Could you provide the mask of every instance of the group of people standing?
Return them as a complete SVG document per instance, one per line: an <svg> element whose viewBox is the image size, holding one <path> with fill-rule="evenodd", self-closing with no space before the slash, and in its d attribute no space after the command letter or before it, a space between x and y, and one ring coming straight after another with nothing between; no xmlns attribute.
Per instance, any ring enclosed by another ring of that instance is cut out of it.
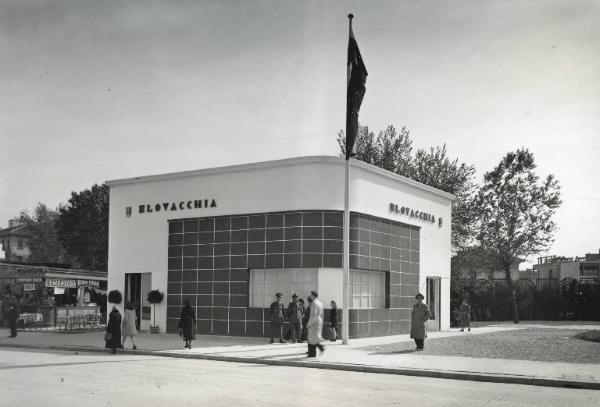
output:
<svg viewBox="0 0 600 407"><path fill-rule="evenodd" d="M316 350L324 351L322 332L324 323L324 308L322 303L318 298L318 293L315 291L311 291L308 299L308 305L296 294L292 294L292 300L286 309L282 301L283 293L275 293L276 300L270 306L270 343L274 343L274 339L278 337L280 343L285 343L283 328L286 320L290 323L290 337L293 343L301 343L306 340L308 343L308 349L307 353L308 357L316 357ZM329 330L331 333L330 341L335 341L339 334L337 315L337 306L335 301L331 301L331 309L329 325Z"/></svg>

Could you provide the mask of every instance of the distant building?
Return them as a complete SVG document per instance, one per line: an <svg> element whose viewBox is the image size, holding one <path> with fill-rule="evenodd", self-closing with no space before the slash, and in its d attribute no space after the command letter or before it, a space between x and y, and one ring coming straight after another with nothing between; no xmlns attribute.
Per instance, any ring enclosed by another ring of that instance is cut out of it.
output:
<svg viewBox="0 0 600 407"><path fill-rule="evenodd" d="M17 218L9 220L8 228L0 229L0 243L4 252L5 261L20 262L27 261L31 253L29 242L30 235L21 219Z"/></svg>
<svg viewBox="0 0 600 407"><path fill-rule="evenodd" d="M519 270L519 266L525 260L518 259L510 266L509 271L512 281L518 281L521 277ZM503 270L495 270L491 272L491 276L493 281L506 281L506 272ZM482 278L486 278L482 275L481 276Z"/></svg>
<svg viewBox="0 0 600 407"><path fill-rule="evenodd" d="M457 280L465 282L470 281L487 281L491 283L497 282L501 284L506 283L507 278L506 271L494 266L490 262L485 260L490 256L483 252L478 248L473 248L463 253L463 258L454 262L453 268L453 272ZM523 278L523 274L519 272L519 265L525 261L521 259L517 259L509 268L509 273L512 281L517 281Z"/></svg>
<svg viewBox="0 0 600 407"><path fill-rule="evenodd" d="M557 284L561 281L567 279L573 279L577 280L581 283L600 283L600 252L587 254L583 257L546 256L538 258L538 263L532 267L536 275L538 286Z"/></svg>

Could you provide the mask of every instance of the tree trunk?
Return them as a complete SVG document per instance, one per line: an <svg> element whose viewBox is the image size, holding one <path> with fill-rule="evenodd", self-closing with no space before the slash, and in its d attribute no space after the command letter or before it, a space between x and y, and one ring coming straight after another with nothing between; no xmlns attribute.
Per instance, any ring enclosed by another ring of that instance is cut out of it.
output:
<svg viewBox="0 0 600 407"><path fill-rule="evenodd" d="M511 297L512 308L513 314L513 322L516 324L520 323L519 322L518 308L517 299L517 295L516 290L513 284L512 278L510 272L510 265L508 265L505 270L509 289Z"/></svg>

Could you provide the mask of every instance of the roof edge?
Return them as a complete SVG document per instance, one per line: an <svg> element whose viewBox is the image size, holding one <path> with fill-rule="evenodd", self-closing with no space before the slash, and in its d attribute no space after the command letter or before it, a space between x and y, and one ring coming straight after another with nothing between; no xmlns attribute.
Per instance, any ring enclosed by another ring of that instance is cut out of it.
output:
<svg viewBox="0 0 600 407"><path fill-rule="evenodd" d="M455 195L411 179L376 166L357 160L353 160L352 165L359 167L366 170L392 179L414 187L434 194L450 200L452 201L456 199Z"/></svg>
<svg viewBox="0 0 600 407"><path fill-rule="evenodd" d="M160 174L143 176L128 178L110 180L104 181L109 187L142 182L148 182L166 180L175 178L188 177L221 173L245 171L247 170L268 168L287 165L316 162L334 162L340 160L340 157L332 156L316 155L318 156L308 156L294 157L275 160L264 161L209 168Z"/></svg>
<svg viewBox="0 0 600 407"><path fill-rule="evenodd" d="M210 168L143 176L128 178L110 180L104 181L109 187L146 182L160 181L178 178L198 176L269 168L291 165L309 163L333 163L341 165L345 162L343 157L335 156L317 155L315 156L308 156L294 157L275 160L257 162ZM452 201L456 199L455 195L446 192L370 164L357 160L352 160L352 166L380 175L416 188L436 195Z"/></svg>

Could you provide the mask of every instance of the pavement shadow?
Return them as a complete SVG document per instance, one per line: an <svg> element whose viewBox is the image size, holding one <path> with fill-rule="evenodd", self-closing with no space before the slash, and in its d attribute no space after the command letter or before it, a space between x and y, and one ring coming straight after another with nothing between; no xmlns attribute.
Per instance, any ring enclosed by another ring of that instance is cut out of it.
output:
<svg viewBox="0 0 600 407"><path fill-rule="evenodd" d="M376 352L370 353L373 355L396 355L409 354L416 353L417 351L413 349L405 349L407 350L394 351Z"/></svg>

